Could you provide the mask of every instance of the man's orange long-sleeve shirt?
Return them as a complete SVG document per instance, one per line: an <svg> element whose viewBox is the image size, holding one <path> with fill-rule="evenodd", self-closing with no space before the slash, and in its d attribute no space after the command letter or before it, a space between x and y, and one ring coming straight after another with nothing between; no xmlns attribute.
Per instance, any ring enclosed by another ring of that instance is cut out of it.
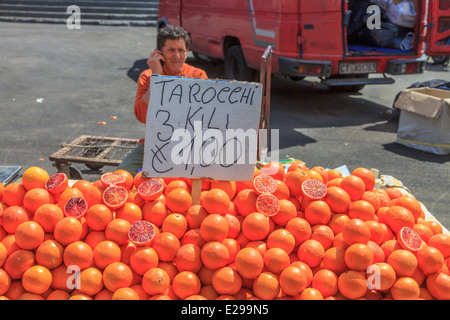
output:
<svg viewBox="0 0 450 320"><path fill-rule="evenodd" d="M141 122L145 124L147 115L148 105L142 98L147 91L150 84L150 78L152 74L151 69L147 69L141 73L138 82L138 86L136 95L135 102L134 110L136 118ZM206 72L201 69L191 66L185 63L182 68L179 74L175 75L176 76L192 78L201 79L208 79ZM140 142L144 141L142 138ZM167 75L163 73L162 75Z"/></svg>

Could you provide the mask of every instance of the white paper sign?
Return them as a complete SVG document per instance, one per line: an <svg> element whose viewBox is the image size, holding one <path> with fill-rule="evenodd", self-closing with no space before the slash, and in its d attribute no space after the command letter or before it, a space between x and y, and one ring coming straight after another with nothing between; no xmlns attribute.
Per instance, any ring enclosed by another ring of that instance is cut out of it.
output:
<svg viewBox="0 0 450 320"><path fill-rule="evenodd" d="M151 76L151 94L147 116L144 153L143 171L150 177L172 177L209 178L219 180L232 180L239 181L252 179L257 158L258 144L258 133L262 94L262 85L258 83L231 81L184 78L163 76Z"/></svg>

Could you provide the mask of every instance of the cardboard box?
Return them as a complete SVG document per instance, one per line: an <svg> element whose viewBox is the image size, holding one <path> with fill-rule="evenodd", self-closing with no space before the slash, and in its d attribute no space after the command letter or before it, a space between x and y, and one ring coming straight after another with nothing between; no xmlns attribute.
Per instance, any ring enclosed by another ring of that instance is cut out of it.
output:
<svg viewBox="0 0 450 320"><path fill-rule="evenodd" d="M390 21L396 25L408 28L412 28L416 25L417 9L417 1L405 0L389 0L386 6L386 14ZM408 10L405 9L408 8Z"/></svg>
<svg viewBox="0 0 450 320"><path fill-rule="evenodd" d="M394 106L401 110L397 135L397 143L416 149L441 155L450 154L450 91L447 90L425 87L421 88L407 89L402 91Z"/></svg>

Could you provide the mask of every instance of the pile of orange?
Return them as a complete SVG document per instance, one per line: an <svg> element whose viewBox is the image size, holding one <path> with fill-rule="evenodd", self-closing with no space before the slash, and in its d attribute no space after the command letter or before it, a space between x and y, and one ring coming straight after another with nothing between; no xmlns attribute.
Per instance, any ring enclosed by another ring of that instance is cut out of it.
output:
<svg viewBox="0 0 450 320"><path fill-rule="evenodd" d="M115 205L105 202L103 194L107 186L100 180L92 183L83 179L70 184L64 179L55 189L45 187L51 176L44 170L35 166L25 170L21 181L0 186L0 299L21 300L50 300L61 299L84 300L182 299L201 300L270 300L277 299L310 300L450 299L450 237L436 220L426 219L422 206L413 196L405 194L394 188L376 188L374 174L366 168L357 168L346 178L337 170L327 170L319 166L308 168L302 161L293 161L287 169L279 163L273 162L255 170L254 176L267 175L274 179L258 179L277 184L264 188L278 199L266 205L276 206L275 215L269 215L256 204L261 190L256 190L252 181L221 181L203 180L200 204L192 205L192 179L158 178L165 188L156 200L142 200L137 187L147 179L140 174L133 176L121 169L114 172L125 177L120 183L128 192L127 201ZM133 223L142 220L152 222L155 234L149 245L139 245L130 240L128 231ZM315 179L327 185L326 193L322 198L313 200L302 193L301 183L308 179ZM82 198L76 203L87 204L77 219L67 214L64 206L71 198Z"/></svg>

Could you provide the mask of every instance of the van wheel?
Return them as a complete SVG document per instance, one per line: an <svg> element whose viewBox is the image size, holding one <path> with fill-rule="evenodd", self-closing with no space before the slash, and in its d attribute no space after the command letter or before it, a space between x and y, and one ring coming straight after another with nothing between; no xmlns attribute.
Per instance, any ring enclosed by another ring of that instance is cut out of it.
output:
<svg viewBox="0 0 450 320"><path fill-rule="evenodd" d="M228 49L225 59L224 68L224 75L226 79L232 79L240 81L254 81L255 77L255 71L247 66L242 51L241 46L235 45Z"/></svg>
<svg viewBox="0 0 450 320"><path fill-rule="evenodd" d="M194 58L198 60L202 60L202 58L198 52L192 51Z"/></svg>
<svg viewBox="0 0 450 320"><path fill-rule="evenodd" d="M432 56L432 59L435 64L440 64L444 66L446 66L448 65L450 60L450 56Z"/></svg>

